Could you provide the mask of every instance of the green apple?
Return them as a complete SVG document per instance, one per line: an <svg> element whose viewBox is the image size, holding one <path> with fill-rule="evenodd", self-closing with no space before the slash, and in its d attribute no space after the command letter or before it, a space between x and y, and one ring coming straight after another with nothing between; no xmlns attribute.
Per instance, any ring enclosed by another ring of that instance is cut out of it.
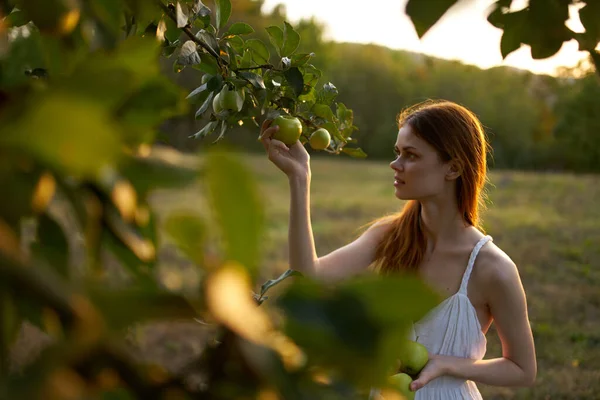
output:
<svg viewBox="0 0 600 400"><path fill-rule="evenodd" d="M413 380L408 374L404 373L397 373L389 378L390 384L408 400L413 400L415 397L415 392L410 390L410 385Z"/></svg>
<svg viewBox="0 0 600 400"><path fill-rule="evenodd" d="M427 350L425 346L415 341L407 341L402 350L399 356L400 362L400 371L408 374L412 376L417 376L425 366L429 359Z"/></svg>
<svg viewBox="0 0 600 400"><path fill-rule="evenodd" d="M312 148L316 150L322 150L326 149L329 145L331 140L331 136L327 130L323 128L320 128L313 132L309 139L309 143Z"/></svg>
<svg viewBox="0 0 600 400"><path fill-rule="evenodd" d="M279 140L289 146L295 144L299 139L302 133L302 125L299 119L295 117L284 115L280 115L274 119L271 125L272 127L279 126L279 130L273 134L273 139Z"/></svg>
<svg viewBox="0 0 600 400"><path fill-rule="evenodd" d="M239 111L242 109L245 98L245 94L243 90L230 90L226 84L221 91L214 97L213 102L213 109L216 115L224 111Z"/></svg>

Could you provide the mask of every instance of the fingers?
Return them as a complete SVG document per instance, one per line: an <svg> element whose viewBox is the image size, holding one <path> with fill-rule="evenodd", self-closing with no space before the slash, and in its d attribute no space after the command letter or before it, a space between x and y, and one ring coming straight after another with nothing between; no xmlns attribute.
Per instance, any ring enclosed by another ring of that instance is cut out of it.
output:
<svg viewBox="0 0 600 400"><path fill-rule="evenodd" d="M271 138L273 134L279 130L278 126L274 127L270 127L264 130L259 137L259 139L262 143L266 150L270 149L269 148L269 145L272 139Z"/></svg>
<svg viewBox="0 0 600 400"><path fill-rule="evenodd" d="M415 380L411 382L410 386L410 390L415 391L422 388L425 385L430 381L430 377L425 374L421 374Z"/></svg>
<svg viewBox="0 0 600 400"><path fill-rule="evenodd" d="M288 152L289 151L289 147L287 145L280 141L275 139L271 139L270 141L270 145L269 150L273 149L276 150L284 151Z"/></svg>

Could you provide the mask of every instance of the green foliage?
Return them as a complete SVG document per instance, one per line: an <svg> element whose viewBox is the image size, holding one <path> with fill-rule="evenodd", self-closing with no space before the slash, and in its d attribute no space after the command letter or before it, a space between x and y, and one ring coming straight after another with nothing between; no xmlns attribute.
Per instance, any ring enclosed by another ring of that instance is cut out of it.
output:
<svg viewBox="0 0 600 400"><path fill-rule="evenodd" d="M259 293L253 293L260 275L265 222L261 196L252 175L231 151L212 150L192 164L175 151L155 145L160 124L172 117L183 115L193 104L196 118L205 124L193 137L215 136L218 143L243 122L257 126L259 120L287 113L302 119L306 141L312 130L324 127L333 134L329 153L363 157L367 155L359 148L345 146L354 142L354 112L337 100L338 90L332 83L319 84L322 73L312 62L315 53L299 52L301 36L286 20L266 27L264 41L249 23L229 20L234 11L229 0L217 0L208 7L199 0L169 3L134 0L92 0L82 3L65 0L0 2L0 136L0 183L12 195L3 197L0 212L0 316L3 328L0 337L0 397L63 399L66 393L76 397L164 398L175 393L195 398L225 399L273 391L287 398L356 398L375 384L382 384L399 345L399 338L412 319L434 305L435 297L425 288L407 280L393 281L411 287L405 291L392 290L389 283L372 278L351 281L330 294L327 285L301 277L273 306L290 315L276 321L263 305L271 288L301 274L291 270L261 285ZM208 319L215 325L214 344L192 363L206 378L201 392L187 387L182 377L135 363L125 348L124 333L139 323L175 318ZM159 227L199 272L200 286L189 293L159 282ZM53 337L53 343L19 374L8 374L8 354L22 320L28 320ZM202 182L208 198L207 210L175 212L160 223L149 199L159 189L171 189ZM186 69L198 75L202 84L187 94L161 71L160 60L171 59L175 75ZM126 277L125 286L114 280L104 257L113 256ZM299 323L299 319L311 314L333 329ZM400 314L392 304L419 303ZM25 222L34 228L29 236L22 234ZM361 312L349 313L348 301ZM332 346L340 339L344 346Z"/></svg>
<svg viewBox="0 0 600 400"><path fill-rule="evenodd" d="M332 82L320 80L325 76L312 49L303 47L300 31L283 19L258 29L243 21L229 21L235 12L229 0L216 0L208 6L197 0L171 2L132 0L50 0L0 1L0 182L9 194L0 200L0 396L12 398L94 398L98 397L165 398L178 394L183 398L254 398L272 393L287 399L333 399L364 398L371 386L384 386L410 323L422 316L440 300L415 277L359 277L332 287L291 270L261 285L259 293L253 293L260 275L265 224L262 197L251 174L232 152L211 150L201 161L189 163L176 152L156 145L158 127L169 118L185 114L193 104L196 118L204 124L193 136L199 139L214 135L218 143L242 124L258 126L260 121L285 113L298 117L303 125L303 144L315 129L326 128L333 137L327 152L365 158L365 151L354 147L355 115ZM187 386L183 378L133 361L124 346L124 331L139 323L175 318L206 319L214 326L212 344L192 364L204 378L201 392ZM547 8L535 0L524 11L508 12L509 1L499 0L489 21L504 29L503 55L529 43L536 59L554 54L561 43L573 37L589 52L598 40L597 6L589 0L579 13L587 32L578 35L557 26L564 24L567 2L553 2ZM158 280L159 225L185 257L198 269L201 284L191 293L165 288ZM175 188L200 182L207 193L208 207L200 212L177 211L160 224L149 198L158 189ZM28 319L53 337L53 344L19 374L9 374L8 355L22 321ZM421 37L455 1L437 1L429 11L413 0L406 7ZM173 73L196 73L201 84L187 94L161 71L160 60L170 59ZM113 281L105 262L106 254L115 257L127 279L125 287ZM587 83L571 101L587 109L598 88ZM287 280L292 282L274 302L265 303L267 291ZM36 227L29 238L22 234L25 221ZM382 80L378 65L370 78ZM79 247L80 257L74 262L75 247ZM220 247L209 241L217 235ZM572 124L571 116L560 124Z"/></svg>
<svg viewBox="0 0 600 400"><path fill-rule="evenodd" d="M188 37L179 50L175 51L174 71L179 74L186 66L200 69L208 75L203 83L187 95L200 104L195 115L196 119L204 119L205 125L193 136L201 139L216 133L215 143L223 139L232 128L246 122L258 126L257 119L267 118L272 119L281 113L300 117L303 127L302 143L306 143L311 132L321 127L329 129L335 137L327 151L333 154L343 153L353 156L365 157L365 153L359 149L343 150L351 140L350 133L357 128L353 124L351 112L344 114L343 119L339 118L331 107L343 107L334 101L338 90L330 83L318 86L321 73L310 61L312 54L296 53L300 44L300 34L285 20L281 26L272 25L265 28L274 54L260 38L252 37L245 40L243 36L254 33L254 29L246 23L234 22L221 36L218 31L227 24L231 11L230 1L216 1L216 25L203 26L196 34L184 29ZM234 109L214 109L214 99L221 92L236 90L240 104ZM205 51L214 58L210 61L201 55ZM167 8L164 13L176 18ZM187 27L191 26L192 17L188 17ZM329 112L324 112L323 107L329 108Z"/></svg>
<svg viewBox="0 0 600 400"><path fill-rule="evenodd" d="M529 0L526 7L517 11L511 10L512 0L496 0L488 17L488 21L495 27L503 30L500 48L503 59L523 45L530 46L532 59L544 59L552 56L558 52L564 43L573 39L577 40L580 50L589 52L600 75L600 55L596 49L600 41L600 4L595 0ZM427 2L416 0L409 0L406 5L406 13L411 19L420 38L436 23L457 0L438 0ZM580 19L585 29L584 33L577 33L568 28L565 23L569 18L569 7L578 6L585 4L579 10Z"/></svg>

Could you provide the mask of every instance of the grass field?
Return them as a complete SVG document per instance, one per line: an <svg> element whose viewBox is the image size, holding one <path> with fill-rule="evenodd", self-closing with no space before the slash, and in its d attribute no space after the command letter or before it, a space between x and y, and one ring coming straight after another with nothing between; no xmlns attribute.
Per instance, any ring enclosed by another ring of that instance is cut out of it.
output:
<svg viewBox="0 0 600 400"><path fill-rule="evenodd" d="M519 268L528 298L530 318L535 337L539 373L535 387L522 389L496 388L478 385L485 399L600 399L600 206L600 176L492 171L490 180L488 208L483 214L485 228L499 246L512 257ZM387 163L327 157L313 160L312 220L318 254L322 255L354 239L362 225L379 216L399 209L401 204L393 195L393 174ZM268 227L264 243L264 278L269 279L286 268L289 195L286 178L262 156L249 156L244 159L256 174L264 201ZM202 331L188 324L162 325L148 328L139 349L144 356L176 369L180 359L202 350ZM206 208L201 186L194 186L181 191L155 193L153 203L161 216L182 209L202 214ZM162 269L167 276L173 270L187 274L184 282L194 285L194 271L166 241L161 251ZM487 358L499 357L502 353L493 326L489 333Z"/></svg>

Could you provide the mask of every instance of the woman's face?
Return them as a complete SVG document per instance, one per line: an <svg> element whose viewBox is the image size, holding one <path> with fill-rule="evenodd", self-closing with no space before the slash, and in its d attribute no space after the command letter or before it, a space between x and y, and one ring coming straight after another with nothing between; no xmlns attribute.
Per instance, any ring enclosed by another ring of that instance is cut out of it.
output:
<svg viewBox="0 0 600 400"><path fill-rule="evenodd" d="M399 130L395 146L396 159L389 164L394 171L394 184L396 197L402 200L422 200L427 198L436 197L444 193L449 182L447 176L449 169L448 163L442 162L436 150L428 143L415 134L410 124L406 124Z"/></svg>

